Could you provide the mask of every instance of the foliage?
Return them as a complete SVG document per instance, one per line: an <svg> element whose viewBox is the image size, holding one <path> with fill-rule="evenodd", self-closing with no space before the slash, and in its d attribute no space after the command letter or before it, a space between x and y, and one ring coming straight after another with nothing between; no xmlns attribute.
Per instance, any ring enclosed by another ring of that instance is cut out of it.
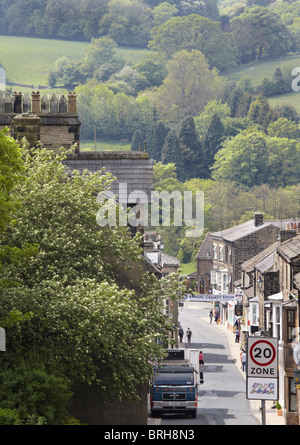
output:
<svg viewBox="0 0 300 445"><path fill-rule="evenodd" d="M61 424L67 413L66 408L66 404L70 397L69 383L58 377L46 371L40 362L32 363L19 360L2 370L0 379L1 383L0 407L3 409L9 409L18 414L15 421L18 421L18 416L24 423L32 423L33 419L44 419L44 423L51 424Z"/></svg>
<svg viewBox="0 0 300 445"><path fill-rule="evenodd" d="M187 116L181 123L178 136L182 154L183 162L184 166L183 166L186 179L190 179L195 177L204 176L204 163L203 148L200 142L196 131L194 119L192 116Z"/></svg>
<svg viewBox="0 0 300 445"><path fill-rule="evenodd" d="M268 183L274 186L283 186L297 184L300 179L299 175L300 167L300 148L299 141L284 138L274 137L269 137L261 132L250 130L248 131L243 131L234 138L227 140L223 143L223 147L216 155L216 161L213 167L213 178L224 180L231 180L242 183L247 187Z"/></svg>
<svg viewBox="0 0 300 445"><path fill-rule="evenodd" d="M290 34L288 30L277 14L264 7L258 6L254 6L246 9L243 13L231 20L231 24L236 46L239 50L241 61L245 62L271 56L285 55L289 50L291 42Z"/></svg>
<svg viewBox="0 0 300 445"><path fill-rule="evenodd" d="M184 168L182 156L178 138L176 132L172 129L167 135L163 146L161 159L164 164L168 164L170 162L174 162L176 166L177 175L179 179L184 178Z"/></svg>
<svg viewBox="0 0 300 445"><path fill-rule="evenodd" d="M201 51L210 63L210 67L214 66L221 70L223 70L234 67L236 61L231 46L229 34L225 33L221 31L220 23L211 20L205 17L202 17L196 14L192 14L185 17L176 17L171 19L157 28L154 28L152 32L152 39L149 43L150 48L155 49L165 54L167 58L171 58L176 53L182 50L194 50Z"/></svg>
<svg viewBox="0 0 300 445"><path fill-rule="evenodd" d="M140 130L136 130L133 135L132 141L131 144L131 151L143 151L144 139Z"/></svg>
<svg viewBox="0 0 300 445"><path fill-rule="evenodd" d="M109 136L112 138L131 138L136 129L146 133L153 121L153 109L148 98L144 96L136 98L127 96L125 93L115 93L105 85L90 80L88 84L77 87L75 91L78 95L77 109L80 116L82 125L81 130L82 137L89 137L89 135L94 134L94 128L96 128L96 135L102 137Z"/></svg>
<svg viewBox="0 0 300 445"><path fill-rule="evenodd" d="M4 225L16 204L16 201L12 199L11 193L14 186L22 180L23 163L21 155L21 151L18 143L13 138L8 135L8 129L0 130L0 206L1 210L0 217L0 229L3 229Z"/></svg>
<svg viewBox="0 0 300 445"><path fill-rule="evenodd" d="M18 414L16 410L12 409L10 409L0 408L0 425L20 425L20 421L21 422Z"/></svg>
<svg viewBox="0 0 300 445"><path fill-rule="evenodd" d="M104 390L110 396L135 399L138 384L146 384L153 370L148 360L163 357L164 351L157 340L167 341L172 324L162 311L164 298L173 299L180 298L180 282L175 274L159 282L155 276L143 275L139 269L141 260L140 240L138 235L133 239L126 227L99 227L96 222L96 213L105 204L96 198L98 193L109 188L112 180L111 175L102 172L93 174L86 171L81 175L75 171L70 176L62 163L68 154L63 151L57 154L42 148L30 149L23 147L24 169L24 182L13 189L13 197L18 199L20 206L14 210L13 220L1 233L0 244L17 250L27 245L35 247L27 254L13 262L10 255L3 255L3 267L0 273L1 283L5 281L7 286L0 285L0 314L1 326L5 326L7 338L7 351L2 360L0 407L17 410L22 421L34 423L43 418L48 423L62 423L67 415L66 403L77 384L83 382ZM135 283L130 282L125 271L135 267Z"/></svg>
<svg viewBox="0 0 300 445"><path fill-rule="evenodd" d="M196 116L201 112L209 100L216 99L221 96L222 88L222 82L215 69L210 70L205 57L200 51L194 50L189 51L183 50L178 52L168 61L167 66L168 74L163 83L153 94L153 101L157 109L158 117L167 122L179 124L187 115Z"/></svg>

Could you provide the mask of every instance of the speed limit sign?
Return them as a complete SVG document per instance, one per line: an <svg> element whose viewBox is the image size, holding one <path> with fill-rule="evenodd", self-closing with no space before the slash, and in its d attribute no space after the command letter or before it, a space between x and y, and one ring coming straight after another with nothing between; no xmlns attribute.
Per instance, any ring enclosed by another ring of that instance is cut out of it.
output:
<svg viewBox="0 0 300 445"><path fill-rule="evenodd" d="M268 377L277 378L278 374L278 355L277 351L278 347L278 338L273 338L249 337L248 340L247 367L247 377Z"/></svg>

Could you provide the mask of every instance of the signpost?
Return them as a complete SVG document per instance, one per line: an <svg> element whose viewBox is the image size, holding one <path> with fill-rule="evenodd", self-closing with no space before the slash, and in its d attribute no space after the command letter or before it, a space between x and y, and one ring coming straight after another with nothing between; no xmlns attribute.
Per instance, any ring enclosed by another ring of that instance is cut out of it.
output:
<svg viewBox="0 0 300 445"><path fill-rule="evenodd" d="M248 337L247 354L247 387L246 391L247 395L247 399L257 400L261 400L262 414L262 424L265 424L265 400L278 400L278 339L276 338Z"/></svg>

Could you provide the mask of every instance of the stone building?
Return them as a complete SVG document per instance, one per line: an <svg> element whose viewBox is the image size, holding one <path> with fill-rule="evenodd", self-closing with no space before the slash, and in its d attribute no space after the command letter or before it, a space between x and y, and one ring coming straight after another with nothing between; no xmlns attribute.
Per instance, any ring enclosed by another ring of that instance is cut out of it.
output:
<svg viewBox="0 0 300 445"><path fill-rule="evenodd" d="M294 357L294 351L296 344L300 345L299 330L300 313L299 308L300 284L300 222L288 222L285 230L281 230L276 242L260 253L242 264L242 279L240 283L236 283L236 288L243 292L243 312L240 322L240 328L242 332L241 345L245 347L247 335L260 335L264 337L273 337L278 338L279 380L279 401L284 409L285 424L299 424L300 409L296 386L293 380L293 373L297 366Z"/></svg>
<svg viewBox="0 0 300 445"><path fill-rule="evenodd" d="M262 251L271 244L275 242L280 229L270 221L263 222L263 214L256 213L253 220L248 221L242 224L217 232L212 232L208 234L198 252L197 257L197 281L199 286L199 279L210 270L210 281L211 287L214 293L231 293L234 289L234 283L241 278L241 264L250 258Z"/></svg>
<svg viewBox="0 0 300 445"><path fill-rule="evenodd" d="M76 93L68 93L67 98L63 95L41 96L39 92L32 92L31 96L15 92L12 97L9 93L0 93L0 130L7 126L12 134L18 141L24 136L33 147L40 140L44 147L49 149L56 150L62 147L69 148L76 143L77 145L76 151L79 152L80 146L80 123L76 109Z"/></svg>

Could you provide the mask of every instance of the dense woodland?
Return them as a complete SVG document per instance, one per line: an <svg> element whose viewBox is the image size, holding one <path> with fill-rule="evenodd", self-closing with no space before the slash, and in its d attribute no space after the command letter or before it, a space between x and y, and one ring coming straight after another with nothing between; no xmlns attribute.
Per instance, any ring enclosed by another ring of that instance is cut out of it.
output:
<svg viewBox="0 0 300 445"><path fill-rule="evenodd" d="M275 69L272 78L263 77L260 84L254 87L246 76L237 81L228 81L224 74L229 70L245 63L274 58L300 52L300 7L297 1L246 0L204 1L173 0L169 2L130 0L61 0L9 1L1 0L0 29L1 34L34 36L91 41L83 58L73 62L65 56L58 59L49 74L49 85L75 89L78 96L78 112L82 123L81 136L86 139L101 138L130 141L132 150L138 150L146 144L147 150L156 162L166 165L174 163L176 167L176 179L182 184L194 179L224 182L230 181L247 191L265 185L274 189L298 186L300 179L300 143L299 116L295 108L288 103L271 107L267 97L292 91L292 64L287 64ZM117 56L117 49L120 44L150 49L149 56L134 64ZM172 254L178 254L178 249L172 248ZM226 221L231 225L237 218Z"/></svg>

